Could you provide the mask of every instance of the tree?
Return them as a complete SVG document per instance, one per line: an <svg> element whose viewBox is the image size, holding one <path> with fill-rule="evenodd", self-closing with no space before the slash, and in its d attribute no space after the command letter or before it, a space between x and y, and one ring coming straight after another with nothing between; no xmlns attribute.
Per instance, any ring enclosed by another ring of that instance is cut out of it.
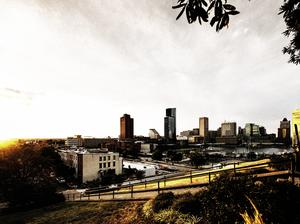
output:
<svg viewBox="0 0 300 224"><path fill-rule="evenodd" d="M9 203L10 206L17 207L32 207L54 203L55 202L64 200L63 196L56 193L56 184L55 179L52 174L56 171L51 160L43 156L40 147L36 145L25 145L23 146L18 146L10 150L5 156L0 159L0 195L1 199Z"/></svg>
<svg viewBox="0 0 300 224"><path fill-rule="evenodd" d="M168 156L171 160L172 161L176 162L181 161L183 157L182 153L173 151L174 150L169 150L167 153L167 158Z"/></svg>
<svg viewBox="0 0 300 224"><path fill-rule="evenodd" d="M159 150L155 150L152 154L152 159L155 160L162 160L162 158L163 156L161 151Z"/></svg>
<svg viewBox="0 0 300 224"><path fill-rule="evenodd" d="M205 156L202 154L198 152L192 152L194 153L190 153L190 157L191 165L198 167L198 166L206 164L205 163Z"/></svg>
<svg viewBox="0 0 300 224"><path fill-rule="evenodd" d="M200 26L204 22L209 22L212 27L215 26L217 32L229 25L230 17L239 14L239 11L237 11L235 6L228 4L228 0L178 0L177 3L179 3L171 8L176 9L181 8L176 20L180 18L185 11L186 17L189 24L193 23L198 20ZM284 54L289 54L290 56L289 62L298 65L300 62L300 5L299 0L283 0L284 2L280 9L279 14L282 14L287 27L286 31L283 34L288 37L292 37L289 45L282 50Z"/></svg>
<svg viewBox="0 0 300 224"><path fill-rule="evenodd" d="M45 157L47 159L54 169L54 171L57 177L62 177L67 180L71 180L74 179L75 169L66 165L65 165L57 151L52 147L50 147L46 146L41 149L41 156Z"/></svg>

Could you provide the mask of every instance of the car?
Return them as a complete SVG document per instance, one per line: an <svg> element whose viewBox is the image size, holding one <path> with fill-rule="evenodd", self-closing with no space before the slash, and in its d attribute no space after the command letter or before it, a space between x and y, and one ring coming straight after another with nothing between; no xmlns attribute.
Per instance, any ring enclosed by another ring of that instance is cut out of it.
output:
<svg viewBox="0 0 300 224"><path fill-rule="evenodd" d="M67 181L62 177L58 177L55 179L59 182L57 183L65 183Z"/></svg>

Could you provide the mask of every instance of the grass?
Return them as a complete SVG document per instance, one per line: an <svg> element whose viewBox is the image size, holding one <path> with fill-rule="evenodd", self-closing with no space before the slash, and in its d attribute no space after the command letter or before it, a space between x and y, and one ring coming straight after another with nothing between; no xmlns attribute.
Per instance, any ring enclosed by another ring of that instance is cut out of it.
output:
<svg viewBox="0 0 300 224"><path fill-rule="evenodd" d="M132 213L134 208L136 208L141 203L133 202L69 202L68 202L50 206L44 208L36 209L24 212L19 212L7 215L0 216L0 224L21 224L25 223L38 224L56 224L69 223L76 224L83 223L87 224L96 223L102 224L118 223L119 220L124 220L119 223L125 223L124 219L120 218L120 214L126 215L128 218L128 214Z"/></svg>

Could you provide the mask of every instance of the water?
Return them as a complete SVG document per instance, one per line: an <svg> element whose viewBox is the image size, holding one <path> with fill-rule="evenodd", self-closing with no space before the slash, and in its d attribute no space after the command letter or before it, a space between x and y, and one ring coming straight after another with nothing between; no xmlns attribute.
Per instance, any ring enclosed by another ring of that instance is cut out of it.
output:
<svg viewBox="0 0 300 224"><path fill-rule="evenodd" d="M294 149L290 148L279 148L273 147L254 149L248 149L244 147L229 148L217 147L210 147L206 149L205 148L204 152L213 153L211 154L216 153L222 154L224 155L228 153L239 154L246 154L250 152L254 152L257 154L263 154L270 155L274 154L277 155L281 155L287 153L292 153Z"/></svg>

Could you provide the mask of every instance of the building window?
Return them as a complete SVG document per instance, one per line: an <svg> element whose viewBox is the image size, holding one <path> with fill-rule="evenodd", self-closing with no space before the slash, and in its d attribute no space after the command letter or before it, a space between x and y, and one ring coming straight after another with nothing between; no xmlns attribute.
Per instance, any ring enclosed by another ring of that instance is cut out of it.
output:
<svg viewBox="0 0 300 224"><path fill-rule="evenodd" d="M103 160L106 161L106 157L104 155Z"/></svg>
<svg viewBox="0 0 300 224"><path fill-rule="evenodd" d="M106 168L106 163L103 163L103 168Z"/></svg>
<svg viewBox="0 0 300 224"><path fill-rule="evenodd" d="M102 161L102 157L100 155L99 160L100 161Z"/></svg>
<svg viewBox="0 0 300 224"><path fill-rule="evenodd" d="M116 160L116 156L114 154L113 159L114 160Z"/></svg>
<svg viewBox="0 0 300 224"><path fill-rule="evenodd" d="M115 167L115 161L113 161L113 167Z"/></svg>
<svg viewBox="0 0 300 224"><path fill-rule="evenodd" d="M110 162L108 162L108 167L110 167Z"/></svg>
<svg viewBox="0 0 300 224"><path fill-rule="evenodd" d="M100 163L99 166L100 169L102 169L102 163Z"/></svg>
<svg viewBox="0 0 300 224"><path fill-rule="evenodd" d="M108 156L108 160L110 160L110 156Z"/></svg>

